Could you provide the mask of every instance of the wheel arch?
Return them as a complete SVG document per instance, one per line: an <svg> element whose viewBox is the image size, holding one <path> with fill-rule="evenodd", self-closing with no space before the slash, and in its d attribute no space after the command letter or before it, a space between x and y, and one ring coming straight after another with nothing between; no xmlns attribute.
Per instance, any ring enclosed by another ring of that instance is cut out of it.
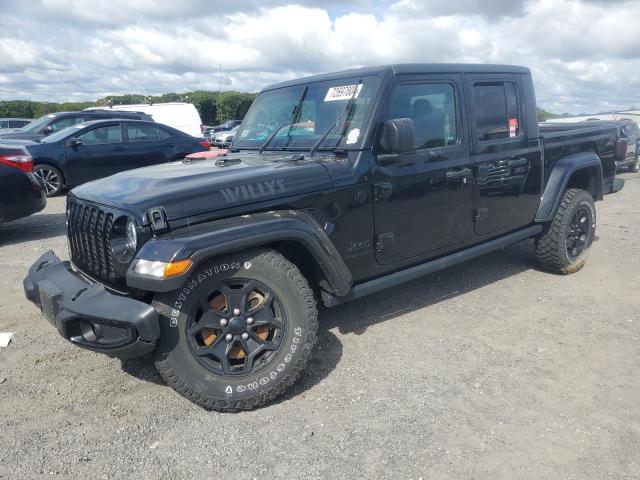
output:
<svg viewBox="0 0 640 480"><path fill-rule="evenodd" d="M326 233L308 214L299 211L288 210L260 213L209 222L187 230L184 234L155 238L147 242L136 255L136 259L141 258L166 262L188 258L192 260L194 265L185 274L167 279L159 279L139 275L133 271L135 259L127 271L127 284L133 288L155 292L164 292L174 290L182 286L194 268L214 258L257 247L272 249L278 252L297 266L312 286L339 296L345 296L351 288L353 280L351 273Z"/></svg>
<svg viewBox="0 0 640 480"><path fill-rule="evenodd" d="M602 165L600 158L595 152L584 152L578 154L567 156L560 159L553 168L543 194L536 216L535 221L539 223L546 223L552 220L558 207L564 192L570 188L582 189L589 192L596 201L602 200L604 192Z"/></svg>

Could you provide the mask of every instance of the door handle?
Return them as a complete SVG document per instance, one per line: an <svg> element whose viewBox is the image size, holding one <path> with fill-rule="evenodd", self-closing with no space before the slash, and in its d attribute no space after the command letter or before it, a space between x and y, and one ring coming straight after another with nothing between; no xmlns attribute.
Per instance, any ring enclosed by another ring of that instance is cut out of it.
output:
<svg viewBox="0 0 640 480"><path fill-rule="evenodd" d="M116 147L111 151L117 152L121 151L125 151L125 147Z"/></svg>
<svg viewBox="0 0 640 480"><path fill-rule="evenodd" d="M168 143L164 145L162 146L164 147L174 147L174 144L172 143Z"/></svg>
<svg viewBox="0 0 640 480"><path fill-rule="evenodd" d="M471 170L468 168L462 168L464 169L454 170L450 170L446 172L446 178L450 180L455 179L466 178L470 178L471 176Z"/></svg>

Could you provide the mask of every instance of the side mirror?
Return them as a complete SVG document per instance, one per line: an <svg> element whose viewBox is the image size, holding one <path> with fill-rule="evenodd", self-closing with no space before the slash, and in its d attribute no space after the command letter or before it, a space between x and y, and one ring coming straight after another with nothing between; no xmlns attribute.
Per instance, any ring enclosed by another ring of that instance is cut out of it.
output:
<svg viewBox="0 0 640 480"><path fill-rule="evenodd" d="M78 146L83 144L82 140L76 137L69 139L68 144L70 146Z"/></svg>
<svg viewBox="0 0 640 480"><path fill-rule="evenodd" d="M381 145L387 153L397 154L415 150L414 135L415 131L413 118L396 118L388 120L384 124L381 139Z"/></svg>
<svg viewBox="0 0 640 480"><path fill-rule="evenodd" d="M52 126L49 125L42 129L41 132L42 133L46 135L52 134L54 130Z"/></svg>

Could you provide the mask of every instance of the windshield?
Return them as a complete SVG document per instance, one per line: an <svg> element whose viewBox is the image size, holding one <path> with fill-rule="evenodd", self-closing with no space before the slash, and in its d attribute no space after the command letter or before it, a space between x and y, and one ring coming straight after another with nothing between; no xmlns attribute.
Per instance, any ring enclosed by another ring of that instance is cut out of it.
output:
<svg viewBox="0 0 640 480"><path fill-rule="evenodd" d="M282 126L265 150L293 149L309 149L331 129L330 132L317 148L322 149L345 148L357 148L363 137L362 132L379 83L379 77L356 77L282 88L261 93L253 103L242 124L234 141L234 148L259 148L278 128ZM354 107L350 109L349 118L344 118L345 109L353 96ZM295 108L302 99L300 108ZM298 112L293 118L294 109ZM305 85L309 89L304 93ZM342 120L342 125L336 124Z"/></svg>
<svg viewBox="0 0 640 480"><path fill-rule="evenodd" d="M54 118L55 118L55 114L49 114L38 118L20 129L20 131L24 132L33 133L39 132L44 125Z"/></svg>
<svg viewBox="0 0 640 480"><path fill-rule="evenodd" d="M65 128L54 133L40 140L41 143L54 143L67 137L73 132L75 132L87 126L84 124L77 124Z"/></svg>

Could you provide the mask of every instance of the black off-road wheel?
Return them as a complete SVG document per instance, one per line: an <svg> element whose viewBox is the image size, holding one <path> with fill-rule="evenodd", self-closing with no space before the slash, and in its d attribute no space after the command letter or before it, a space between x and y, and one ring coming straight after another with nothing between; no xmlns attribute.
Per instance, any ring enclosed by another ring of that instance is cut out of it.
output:
<svg viewBox="0 0 640 480"><path fill-rule="evenodd" d="M536 256L542 267L554 273L563 274L575 273L584 266L595 235L596 221L596 213L594 201L589 192L579 189L568 189L564 194L554 217L547 230L536 242Z"/></svg>
<svg viewBox="0 0 640 480"><path fill-rule="evenodd" d="M279 396L295 382L305 367L315 343L318 325L316 304L312 290L297 267L277 252L270 250L251 250L212 260L196 269L181 290L159 295L152 302L160 314L161 340L156 352L156 367L169 386L188 399L207 409L230 412L251 409L261 406Z"/></svg>

